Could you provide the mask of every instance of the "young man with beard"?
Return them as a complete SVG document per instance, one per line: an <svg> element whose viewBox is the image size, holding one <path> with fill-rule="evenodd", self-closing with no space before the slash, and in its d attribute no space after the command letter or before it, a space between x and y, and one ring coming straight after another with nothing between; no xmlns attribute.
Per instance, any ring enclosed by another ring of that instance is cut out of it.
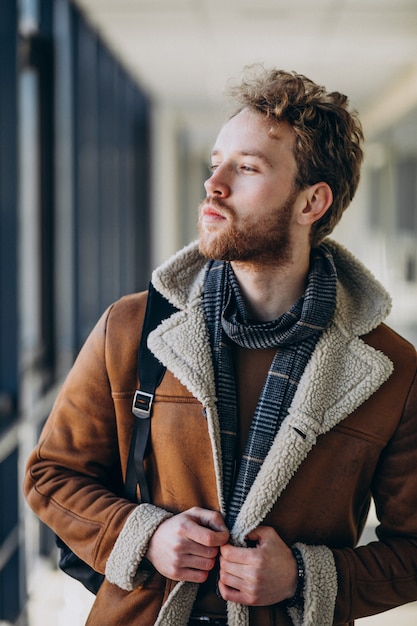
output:
<svg viewBox="0 0 417 626"><path fill-rule="evenodd" d="M221 129L211 155L211 173L199 214L199 242L185 248L153 273L153 284L178 310L149 335L148 347L168 368L155 396L150 442L145 462L153 503L130 503L122 495L132 428L131 404L137 385L135 364L147 294L128 296L112 306L97 324L71 371L29 462L25 487L29 504L80 557L106 576L87 622L88 626L136 625L325 626L344 624L417 599L417 407L415 349L382 323L390 308L390 297L359 261L328 237L356 191L362 157L360 123L341 93L329 93L302 75L273 70L248 78L234 93L242 105ZM379 516L378 541L357 548L372 496Z"/></svg>

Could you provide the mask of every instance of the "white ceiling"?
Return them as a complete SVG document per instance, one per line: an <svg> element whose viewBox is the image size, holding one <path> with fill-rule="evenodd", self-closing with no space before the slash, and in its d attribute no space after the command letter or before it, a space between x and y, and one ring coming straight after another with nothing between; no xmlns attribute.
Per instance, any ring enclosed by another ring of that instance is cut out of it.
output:
<svg viewBox="0 0 417 626"><path fill-rule="evenodd" d="M332 89L345 92L360 112L376 102L381 94L417 68L417 0L76 0L90 21L145 88L158 100L180 107L183 111L216 106L224 99L224 88L227 80L239 76L244 65L258 62L288 70L295 70Z"/></svg>

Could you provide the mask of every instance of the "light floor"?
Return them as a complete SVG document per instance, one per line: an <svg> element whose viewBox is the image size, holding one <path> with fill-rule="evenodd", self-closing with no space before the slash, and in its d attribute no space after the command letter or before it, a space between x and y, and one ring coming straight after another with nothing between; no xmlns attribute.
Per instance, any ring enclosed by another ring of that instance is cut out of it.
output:
<svg viewBox="0 0 417 626"><path fill-rule="evenodd" d="M53 570L44 563L40 563L33 574L30 585L29 620L29 626L84 626L87 617L94 597L78 583L59 571ZM354 626L417 626L417 603L413 603L377 616L357 620Z"/></svg>

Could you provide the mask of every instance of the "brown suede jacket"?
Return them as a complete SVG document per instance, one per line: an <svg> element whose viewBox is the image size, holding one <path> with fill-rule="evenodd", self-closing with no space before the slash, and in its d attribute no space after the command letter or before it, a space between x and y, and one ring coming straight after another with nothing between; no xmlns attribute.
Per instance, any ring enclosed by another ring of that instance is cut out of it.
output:
<svg viewBox="0 0 417 626"><path fill-rule="evenodd" d="M389 312L390 298L368 271L341 246L328 240L338 271L337 304L333 322L321 338L303 375L288 414L244 504L232 532L234 542L242 545L246 535L260 524L272 525L289 545L298 545L307 566L303 608L286 609L283 605L253 608L228 603L229 626L324 626L352 624L354 619L379 612L417 599L417 397L415 349L381 322ZM136 360L146 299L145 293L125 297L108 309L89 337L66 380L27 467L25 494L32 509L82 558L106 576L87 622L89 626L186 626L198 588L195 584L165 580L157 573L150 574L140 565L152 533L166 517L196 505L223 511L220 444L213 368L201 299L205 263L193 243L153 273L153 283L179 310L149 336L149 347L168 368L156 396L152 418L151 447L145 464L152 487L153 504L130 503L121 496L132 430L132 398L137 387ZM378 541L357 548L372 496L379 519Z"/></svg>

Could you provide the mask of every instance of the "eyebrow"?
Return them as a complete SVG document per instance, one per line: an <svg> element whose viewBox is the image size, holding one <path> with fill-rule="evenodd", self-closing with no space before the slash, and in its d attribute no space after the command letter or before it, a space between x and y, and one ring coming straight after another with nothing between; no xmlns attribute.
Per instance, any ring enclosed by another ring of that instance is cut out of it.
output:
<svg viewBox="0 0 417 626"><path fill-rule="evenodd" d="M250 150L242 150L238 152L237 153L238 156L251 156L255 157L259 159L263 162L269 167L273 167L271 162L265 155L265 154L260 151L256 149L252 149ZM210 156L212 157L217 155L221 152L219 150L213 149Z"/></svg>

